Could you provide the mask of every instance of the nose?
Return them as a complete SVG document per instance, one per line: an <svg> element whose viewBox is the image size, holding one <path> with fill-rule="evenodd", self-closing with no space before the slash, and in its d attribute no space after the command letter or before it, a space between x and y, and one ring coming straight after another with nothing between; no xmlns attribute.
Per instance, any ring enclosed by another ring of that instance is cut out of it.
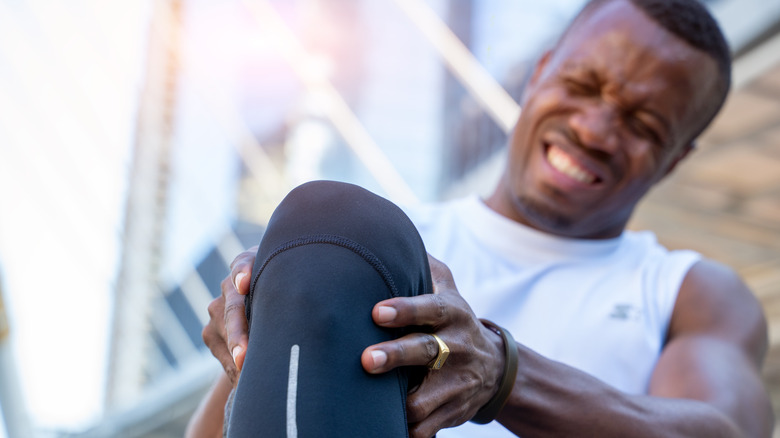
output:
<svg viewBox="0 0 780 438"><path fill-rule="evenodd" d="M617 123L618 119L618 115L616 109L608 103L602 102L603 103L590 105L579 110L569 118L569 125L576 134L583 146L591 150L612 154L616 152L618 145L618 137L619 127Z"/></svg>

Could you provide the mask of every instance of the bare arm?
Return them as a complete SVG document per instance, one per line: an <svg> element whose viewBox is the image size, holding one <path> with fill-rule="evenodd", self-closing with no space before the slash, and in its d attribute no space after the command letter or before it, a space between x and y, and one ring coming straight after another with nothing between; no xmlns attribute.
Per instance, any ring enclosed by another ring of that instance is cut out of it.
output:
<svg viewBox="0 0 780 438"><path fill-rule="evenodd" d="M224 373L220 373L220 375L198 407L188 423L185 435L186 438L221 438L223 435L224 411L227 400L232 389L232 387L229 377Z"/></svg>
<svg viewBox="0 0 780 438"><path fill-rule="evenodd" d="M671 322L669 338L651 380L649 395L639 396L624 394L585 374L521 348L521 361L524 365L509 403L498 419L505 425L520 435L530 437L582 435L606 437L612 436L659 437L769 437L773 424L770 404L759 377L759 371L767 344L765 320L757 301L732 271L724 267L705 261L696 265L688 275L681 289Z"/></svg>
<svg viewBox="0 0 780 438"><path fill-rule="evenodd" d="M707 261L696 265L687 276L679 295L671 321L668 340L652 377L649 394L640 396L625 394L583 372L543 357L524 347L519 346L520 368L512 395L497 420L510 430L524 437L568 436L739 437L769 437L773 426L771 407L758 375L767 345L766 323L758 302L732 270ZM504 367L499 337L479 324L465 301L459 296L446 266L432 259L431 266L438 295L394 299L377 303L373 315L376 324L389 327L421 325L433 326L453 351L445 367L429 375L420 387L408 399L411 437L430 437L441 428L454 426L467 420L493 395L496 372ZM363 367L371 373L385 372L398 366L427 364L437 353L428 335L412 334L403 338L367 348L362 357ZM235 369L228 345L239 345L246 334L246 322L241 311L227 314L227 322L215 324L223 330L217 341L207 343L217 357ZM231 280L242 270L248 271L253 254L244 253L234 262ZM235 287L223 284L223 293L231 300L240 296Z"/></svg>
<svg viewBox="0 0 780 438"><path fill-rule="evenodd" d="M519 347L520 365L514 389L507 404L497 419L508 429L523 437L591 436L610 437L770 437L773 422L770 404L758 376L767 342L766 325L760 306L738 277L729 269L710 262L701 262L692 269L682 286L672 318L668 341L654 372L648 395L632 395L621 392L583 372L543 357L524 347ZM411 431L414 437L430 437L440 428L462 423L463 411L470 412L480 407L462 406L444 413L462 387L460 375L444 376L444 372L457 373L457 368L443 367L436 382L429 378L410 399L409 416L420 420ZM457 300L447 301L448 308L434 307L419 297L417 301L406 300L380 303L398 308L398 314L394 321L376 321L381 325L411 325L420 324L447 327L466 312ZM419 340L410 337L368 348L387 351L388 362L376 367L365 359L364 366L369 371L382 372L395 366L426 363L431 357ZM445 338L453 352L458 355L457 337ZM492 358L492 367L503 368L502 359ZM469 350L460 347L460 354L467 355Z"/></svg>
<svg viewBox="0 0 780 438"><path fill-rule="evenodd" d="M699 400L713 406L728 417L748 437L770 436L774 422L771 406L760 378L760 372L767 349L768 339L766 322L760 304L735 273L726 267L707 260L696 265L688 275L681 289L670 326L670 338L653 375L650 393L662 397L675 397Z"/></svg>
<svg viewBox="0 0 780 438"><path fill-rule="evenodd" d="M224 420L224 408L231 390L237 382L244 359L248 342L247 323L244 312L244 297L249 291L249 277L257 248L253 247L239 254L231 264L231 274L221 282L221 294L211 302L208 309L210 317L209 323L203 328L202 335L204 342L223 366L224 371L201 403L188 424L186 438L221 437Z"/></svg>

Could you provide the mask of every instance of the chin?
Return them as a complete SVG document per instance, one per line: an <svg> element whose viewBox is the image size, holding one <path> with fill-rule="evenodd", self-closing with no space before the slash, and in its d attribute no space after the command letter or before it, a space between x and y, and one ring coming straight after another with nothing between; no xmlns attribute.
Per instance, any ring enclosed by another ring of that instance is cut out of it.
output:
<svg viewBox="0 0 780 438"><path fill-rule="evenodd" d="M521 215L529 225L536 229L554 234L568 236L572 235L574 230L572 229L576 223L573 218L537 201L527 197L521 197L517 202L516 208L522 212Z"/></svg>

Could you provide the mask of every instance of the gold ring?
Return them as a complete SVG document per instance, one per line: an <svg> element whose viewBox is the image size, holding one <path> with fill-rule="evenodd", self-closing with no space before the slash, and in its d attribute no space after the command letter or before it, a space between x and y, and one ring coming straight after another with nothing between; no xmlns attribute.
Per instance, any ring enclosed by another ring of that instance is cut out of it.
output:
<svg viewBox="0 0 780 438"><path fill-rule="evenodd" d="M438 344L438 353L437 357L428 364L429 369L433 370L437 370L441 369L447 358L450 352L450 351L447 345L440 337L435 334L431 334Z"/></svg>

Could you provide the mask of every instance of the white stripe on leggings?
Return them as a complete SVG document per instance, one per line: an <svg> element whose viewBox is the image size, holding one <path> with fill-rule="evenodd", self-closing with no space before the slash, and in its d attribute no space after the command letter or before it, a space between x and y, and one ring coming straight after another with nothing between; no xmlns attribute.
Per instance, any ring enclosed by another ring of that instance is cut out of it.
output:
<svg viewBox="0 0 780 438"><path fill-rule="evenodd" d="M288 382L287 401L287 424L287 438L297 438L297 430L296 409L298 376L299 354L299 346L296 344L291 347Z"/></svg>

